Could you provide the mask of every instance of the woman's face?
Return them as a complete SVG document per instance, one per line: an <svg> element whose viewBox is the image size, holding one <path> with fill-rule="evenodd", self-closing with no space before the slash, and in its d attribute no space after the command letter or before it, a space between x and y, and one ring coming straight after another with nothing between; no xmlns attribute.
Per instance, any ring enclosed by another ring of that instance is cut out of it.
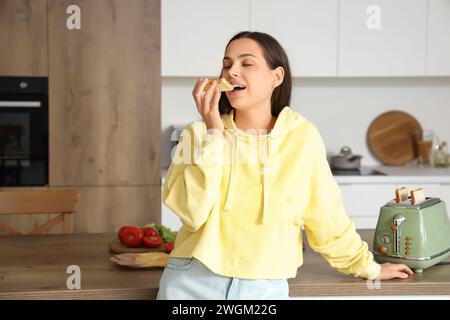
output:
<svg viewBox="0 0 450 320"><path fill-rule="evenodd" d="M263 55L263 51L257 42L248 38L241 38L231 42L226 50L225 56L223 60L222 77L226 78L232 85L244 85L246 89L240 90L227 91L226 94L231 105L235 108L241 110L268 106L270 111L270 104L272 93L275 87L281 84L284 73L283 69L279 67L274 70L270 69Z"/></svg>

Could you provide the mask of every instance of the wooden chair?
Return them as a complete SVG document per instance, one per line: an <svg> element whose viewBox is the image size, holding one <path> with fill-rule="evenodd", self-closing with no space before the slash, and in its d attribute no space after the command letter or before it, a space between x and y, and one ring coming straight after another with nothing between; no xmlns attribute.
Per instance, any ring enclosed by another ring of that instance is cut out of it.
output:
<svg viewBox="0 0 450 320"><path fill-rule="evenodd" d="M63 222L63 227L64 233L70 233L73 231L72 220L72 216L75 211L75 207L79 199L79 190L21 190L19 191L0 191L0 215L34 214L58 214L57 216L28 233L32 235L44 234L56 225ZM5 223L0 223L0 231L5 230L7 235L24 235Z"/></svg>

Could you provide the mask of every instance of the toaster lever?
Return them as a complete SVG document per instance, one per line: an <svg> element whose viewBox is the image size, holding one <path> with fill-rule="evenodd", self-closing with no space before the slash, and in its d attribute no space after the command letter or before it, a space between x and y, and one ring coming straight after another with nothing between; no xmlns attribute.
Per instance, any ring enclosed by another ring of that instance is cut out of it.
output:
<svg viewBox="0 0 450 320"><path fill-rule="evenodd" d="M400 255L401 239L402 232L403 228L403 224L405 220L405 217L399 214L397 214L394 218L394 224L395 228L393 228L394 230L394 236L395 240L394 243L394 247L395 255Z"/></svg>

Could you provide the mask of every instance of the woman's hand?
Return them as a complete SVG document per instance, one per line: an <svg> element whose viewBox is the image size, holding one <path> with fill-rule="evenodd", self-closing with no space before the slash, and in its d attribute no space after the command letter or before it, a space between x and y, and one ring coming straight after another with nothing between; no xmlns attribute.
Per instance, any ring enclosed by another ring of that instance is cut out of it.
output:
<svg viewBox="0 0 450 320"><path fill-rule="evenodd" d="M386 280L395 278L399 278L403 279L408 278L409 275L413 275L414 273L409 267L403 264L399 264L383 263L385 264L381 264L381 269L380 276L381 280Z"/></svg>
<svg viewBox="0 0 450 320"><path fill-rule="evenodd" d="M224 129L224 125L220 116L218 104L220 97L221 93L217 87L217 81L213 81L212 85L204 92L204 89L207 83L208 79L198 79L195 85L192 93L197 106L198 111L202 117L208 129L215 129L220 130L222 133Z"/></svg>

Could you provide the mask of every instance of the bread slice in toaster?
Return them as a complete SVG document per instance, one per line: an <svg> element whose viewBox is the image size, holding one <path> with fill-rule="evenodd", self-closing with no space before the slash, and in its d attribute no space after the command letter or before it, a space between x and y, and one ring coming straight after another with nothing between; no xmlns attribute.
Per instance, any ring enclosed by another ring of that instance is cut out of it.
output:
<svg viewBox="0 0 450 320"><path fill-rule="evenodd" d="M408 189L405 187L399 187L401 188L396 188L395 195L396 193L396 202L399 203L408 199Z"/></svg>
<svg viewBox="0 0 450 320"><path fill-rule="evenodd" d="M411 204L417 204L422 202L425 201L425 196L423 188L417 188L419 189L412 190L411 193Z"/></svg>

